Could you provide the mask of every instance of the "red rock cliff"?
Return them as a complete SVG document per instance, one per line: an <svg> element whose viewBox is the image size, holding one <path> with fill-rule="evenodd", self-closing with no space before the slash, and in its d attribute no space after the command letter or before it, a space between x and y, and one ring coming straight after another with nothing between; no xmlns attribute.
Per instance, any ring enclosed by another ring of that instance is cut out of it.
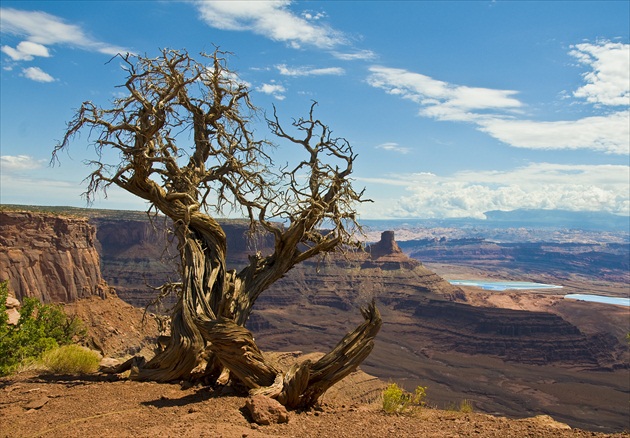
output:
<svg viewBox="0 0 630 438"><path fill-rule="evenodd" d="M0 281L8 280L10 289L20 301L25 297L34 297L45 303L56 302L71 302L79 298L95 295L104 296L107 286L101 275L99 256L95 247L96 230L86 219L65 217L42 213L0 211Z"/></svg>

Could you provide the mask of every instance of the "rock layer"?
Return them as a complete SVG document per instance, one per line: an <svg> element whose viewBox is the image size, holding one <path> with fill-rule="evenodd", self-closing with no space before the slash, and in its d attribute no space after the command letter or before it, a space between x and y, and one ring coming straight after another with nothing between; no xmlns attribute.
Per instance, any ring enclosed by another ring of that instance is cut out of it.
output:
<svg viewBox="0 0 630 438"><path fill-rule="evenodd" d="M20 301L25 297L34 297L45 303L58 302L71 302L83 297L104 296L108 288L101 275L99 256L96 247L96 229L84 218L63 217L42 213L0 211L0 281L8 280L9 288Z"/></svg>

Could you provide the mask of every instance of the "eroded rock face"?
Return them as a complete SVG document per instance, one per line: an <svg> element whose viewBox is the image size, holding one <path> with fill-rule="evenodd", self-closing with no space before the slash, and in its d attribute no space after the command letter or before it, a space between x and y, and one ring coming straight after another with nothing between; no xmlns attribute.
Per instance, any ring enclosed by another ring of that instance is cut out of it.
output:
<svg viewBox="0 0 630 438"><path fill-rule="evenodd" d="M4 212L0 213L0 281L8 280L9 288L20 301L25 297L34 297L45 303L58 302L72 302L79 298L106 294L107 286L101 275L99 263L99 256L95 246L96 238L95 228L85 219L79 218L62 217L50 214L27 212Z"/></svg>
<svg viewBox="0 0 630 438"><path fill-rule="evenodd" d="M619 364L617 358L621 353L619 344L612 335L589 336L556 314L549 313L485 307L476 307L460 303L431 300L425 305L417 308L414 312L416 322L415 333L424 335L427 344L437 351L455 351L471 355L493 355L509 361L538 365L554 363L592 369L612 369Z"/></svg>
<svg viewBox="0 0 630 438"><path fill-rule="evenodd" d="M95 217L89 220L96 228L97 247L100 253L102 274L108 284L115 288L118 295L126 301L143 308L155 298L155 294L147 285L157 287L169 281L177 281L180 275L179 262L180 256L177 247L177 240L170 230L172 224L162 217L156 218L151 222L146 215L141 214L136 218L123 219L103 217ZM263 248L274 247L270 236L258 236L252 239L248 234L249 228L247 222L238 220L220 220L221 225L227 236L228 244L228 267L239 269L247 263L247 256ZM172 305L174 300L166 300L165 305Z"/></svg>

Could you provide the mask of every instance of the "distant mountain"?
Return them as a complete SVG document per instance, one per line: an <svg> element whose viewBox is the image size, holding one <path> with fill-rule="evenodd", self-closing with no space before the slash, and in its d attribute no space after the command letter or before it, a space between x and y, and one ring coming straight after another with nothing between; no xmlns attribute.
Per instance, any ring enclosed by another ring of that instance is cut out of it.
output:
<svg viewBox="0 0 630 438"><path fill-rule="evenodd" d="M609 231L630 233L630 217L603 212L578 212L562 210L521 209L510 211L504 211L496 210L485 212L486 219L464 218L452 218L430 219L415 218L393 219L364 219L359 221L367 228L381 231L416 227L465 227L488 228L548 228L573 229L595 231ZM144 220L147 216L145 211L112 210L61 206L36 206L0 204L0 210L44 212L93 218L102 217L135 220Z"/></svg>
<svg viewBox="0 0 630 438"><path fill-rule="evenodd" d="M630 231L630 217L626 216L620 216L605 212L594 212L555 210L534 210L521 209L510 211L489 211L485 213L488 222L509 224L512 226L531 226L553 227L572 228L590 230Z"/></svg>
<svg viewBox="0 0 630 438"><path fill-rule="evenodd" d="M578 212L559 210L544 210L540 209L534 210L521 209L510 211L489 211L485 213L487 219L463 218L421 219L408 218L402 219L364 220L360 222L365 226L375 230L383 230L416 227L467 227L490 228L552 228L600 231L630 232L630 217L616 215L604 212Z"/></svg>

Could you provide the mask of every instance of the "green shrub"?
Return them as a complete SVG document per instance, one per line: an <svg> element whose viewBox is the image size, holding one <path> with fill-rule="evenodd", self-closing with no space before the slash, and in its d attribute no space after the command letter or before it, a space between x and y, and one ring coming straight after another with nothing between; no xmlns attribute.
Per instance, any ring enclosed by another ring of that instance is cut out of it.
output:
<svg viewBox="0 0 630 438"><path fill-rule="evenodd" d="M472 401L467 399L464 399L459 402L459 405L455 403L454 402L449 404L446 408L446 410L456 412L466 413L470 413L474 412L474 405Z"/></svg>
<svg viewBox="0 0 630 438"><path fill-rule="evenodd" d="M42 362L46 369L56 374L86 374L96 372L99 366L100 360L98 353L75 344L71 344L50 350L43 354L42 358Z"/></svg>
<svg viewBox="0 0 630 438"><path fill-rule="evenodd" d="M80 320L68 317L59 305L43 305L38 300L31 298L25 298L19 311L20 316L17 325L9 325L6 310L6 299L8 295L8 289L7 282L1 282L0 287L0 376L9 374L15 371L21 363L39 359L43 353L56 347L69 344L77 337L82 337L85 333Z"/></svg>
<svg viewBox="0 0 630 438"><path fill-rule="evenodd" d="M472 413L474 410L473 402L469 400L465 399L460 401L459 411L463 413Z"/></svg>
<svg viewBox="0 0 630 438"><path fill-rule="evenodd" d="M414 394L412 394L399 387L396 383L391 383L384 391L382 395L383 401L383 410L389 414L400 414L405 412L412 406L422 406L425 404L424 399L426 396L426 391L427 387L418 386L415 390Z"/></svg>

